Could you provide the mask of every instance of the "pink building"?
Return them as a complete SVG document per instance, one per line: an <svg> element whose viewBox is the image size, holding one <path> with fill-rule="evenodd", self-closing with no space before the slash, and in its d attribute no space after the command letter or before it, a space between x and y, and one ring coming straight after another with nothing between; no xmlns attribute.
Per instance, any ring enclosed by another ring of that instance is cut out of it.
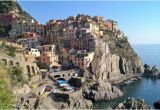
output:
<svg viewBox="0 0 160 110"><path fill-rule="evenodd" d="M88 53L84 50L81 51L77 51L77 54L71 54L69 58L70 62L71 63L75 66L79 67L83 70L87 69L89 67L94 55L94 52L92 52Z"/></svg>
<svg viewBox="0 0 160 110"><path fill-rule="evenodd" d="M58 57L55 52L55 46L53 45L42 45L44 46L40 46L38 47L41 53L40 56L40 60L41 64L42 64L48 67L49 68L55 66L59 65L58 64L58 60L59 62Z"/></svg>

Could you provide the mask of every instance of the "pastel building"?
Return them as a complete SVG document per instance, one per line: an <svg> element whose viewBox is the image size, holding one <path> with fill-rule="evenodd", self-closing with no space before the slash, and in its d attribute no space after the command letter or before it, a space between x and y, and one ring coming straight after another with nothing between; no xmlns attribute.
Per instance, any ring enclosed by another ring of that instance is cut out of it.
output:
<svg viewBox="0 0 160 110"><path fill-rule="evenodd" d="M46 24L46 29L47 31L52 30L52 26L53 28L56 23L56 20L49 20Z"/></svg>
<svg viewBox="0 0 160 110"><path fill-rule="evenodd" d="M40 50L41 54L40 52L40 61L41 63L49 68L53 67L54 66L58 65L59 60L58 59L58 55L56 55L55 50L56 52L55 47L55 45L42 45L44 46L40 46L36 47Z"/></svg>
<svg viewBox="0 0 160 110"><path fill-rule="evenodd" d="M41 24L36 24L36 30L35 28L36 34L43 36L45 33L45 25Z"/></svg>
<svg viewBox="0 0 160 110"><path fill-rule="evenodd" d="M29 55L32 55L36 57L40 57L40 51L38 49L34 48L30 48L28 52Z"/></svg>
<svg viewBox="0 0 160 110"><path fill-rule="evenodd" d="M37 33L27 33L26 36L26 48L36 48L36 47L41 45L41 41L40 43L41 37L37 35L35 34Z"/></svg>
<svg viewBox="0 0 160 110"><path fill-rule="evenodd" d="M9 33L11 38L15 38L23 34L23 33L30 32L35 32L35 21L32 19L30 20L25 21L27 20L20 21L22 20L15 21L11 23L12 27L12 29Z"/></svg>
<svg viewBox="0 0 160 110"><path fill-rule="evenodd" d="M94 56L94 52L90 52L90 53L83 51L77 51L77 54L71 54L69 60L71 61L69 62L75 65L73 66L77 66L84 70L88 68L90 65L91 61L92 61Z"/></svg>

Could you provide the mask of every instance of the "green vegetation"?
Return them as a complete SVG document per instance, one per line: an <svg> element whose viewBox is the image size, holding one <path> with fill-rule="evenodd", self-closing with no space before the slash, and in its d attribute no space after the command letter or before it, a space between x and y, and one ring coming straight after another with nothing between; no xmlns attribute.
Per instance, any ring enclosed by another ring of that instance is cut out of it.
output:
<svg viewBox="0 0 160 110"><path fill-rule="evenodd" d="M16 48L12 46L5 46L8 51L8 55L14 57L15 57L16 53Z"/></svg>
<svg viewBox="0 0 160 110"><path fill-rule="evenodd" d="M0 80L0 109L12 109L15 101L13 100L15 99L14 95L10 89L9 87L8 89L8 86L4 80Z"/></svg>
<svg viewBox="0 0 160 110"><path fill-rule="evenodd" d="M23 75L22 69L21 68L17 66L14 66L9 69L9 74L11 78L12 82L12 84L18 83L22 83L23 84L27 82Z"/></svg>
<svg viewBox="0 0 160 110"><path fill-rule="evenodd" d="M128 59L132 58L134 61L134 58L137 58L137 55L132 48L128 41L128 38L125 36L121 38L118 38L115 36L114 35L111 31L106 30L105 33L104 37L103 35L103 40L108 43L108 44L110 48L110 52L113 54L115 54L121 57Z"/></svg>
<svg viewBox="0 0 160 110"><path fill-rule="evenodd" d="M0 66L0 110L3 109L1 110L6 109L13 109L13 107L15 103L15 97L12 91L12 87L18 84L22 84L26 83L26 79L24 78L23 73L21 68L16 66L8 68L1 65Z"/></svg>
<svg viewBox="0 0 160 110"><path fill-rule="evenodd" d="M11 89L12 85L11 87L11 78L9 77L9 73L8 68L6 68L1 65L0 66L0 109L12 109L13 107L13 105L15 101L14 102L15 98L14 95Z"/></svg>
<svg viewBox="0 0 160 110"><path fill-rule="evenodd" d="M11 25L6 26L1 24L0 25L0 33L3 34L9 33L9 32L11 29Z"/></svg>
<svg viewBox="0 0 160 110"><path fill-rule="evenodd" d="M16 55L17 50L16 47L10 46L5 44L7 43L4 41L2 41L1 46L3 46L7 51L9 56L15 57Z"/></svg>
<svg viewBox="0 0 160 110"><path fill-rule="evenodd" d="M19 14L25 18L25 19L29 18L27 19L34 19L25 11L23 11L21 7L17 2L13 1L0 1L0 13L8 14L10 11L13 11L17 9Z"/></svg>
<svg viewBox="0 0 160 110"><path fill-rule="evenodd" d="M47 66L44 65L38 62L37 61L37 65L39 69L47 69Z"/></svg>
<svg viewBox="0 0 160 110"><path fill-rule="evenodd" d="M1 45L1 46L5 47L6 46L6 42L4 40Z"/></svg>
<svg viewBox="0 0 160 110"><path fill-rule="evenodd" d="M33 19L32 16L31 16L25 11L23 11L21 7L18 3L19 2L11 1L0 1L0 13L4 15L4 16L12 12L17 12L15 13L19 15L19 19L24 19L25 20L29 19ZM11 24L7 25L9 24L4 24L4 23L0 21L0 35L6 37L4 36L8 36L8 34L12 27L11 28Z"/></svg>
<svg viewBox="0 0 160 110"><path fill-rule="evenodd" d="M8 13L10 11L14 10L16 7L16 2L10 1L1 1L0 4L0 13Z"/></svg>

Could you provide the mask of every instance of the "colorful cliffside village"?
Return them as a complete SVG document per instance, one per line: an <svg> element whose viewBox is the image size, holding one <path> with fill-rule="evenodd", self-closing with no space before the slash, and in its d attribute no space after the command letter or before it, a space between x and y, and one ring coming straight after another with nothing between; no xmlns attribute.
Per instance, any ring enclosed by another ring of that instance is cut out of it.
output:
<svg viewBox="0 0 160 110"><path fill-rule="evenodd" d="M32 20L23 21L17 20L13 20L12 25L12 30L9 32L10 36L8 39L12 42L17 43L23 47L24 48L24 52L26 56L26 60L33 62L36 62L47 69L50 72L56 72L61 71L64 69L69 69L78 68L82 70L85 70L90 67L90 64L94 56L94 50L95 42L94 44L95 39L99 39L102 38L105 31L110 31L114 33L117 38L123 37L124 34L118 28L117 22L116 22L112 20L104 20L104 18L99 16L92 17L87 15L83 15L78 14L77 16L71 16L66 19L53 20L49 20L45 25L41 24L40 24L32 19Z"/></svg>

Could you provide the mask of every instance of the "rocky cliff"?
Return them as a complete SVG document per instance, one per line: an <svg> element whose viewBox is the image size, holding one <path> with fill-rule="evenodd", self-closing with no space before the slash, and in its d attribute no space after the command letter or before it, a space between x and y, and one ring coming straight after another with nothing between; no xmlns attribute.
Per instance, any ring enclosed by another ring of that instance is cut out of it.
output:
<svg viewBox="0 0 160 110"><path fill-rule="evenodd" d="M85 88L84 88L83 92L83 96L87 99L94 101L106 100L110 100L114 99L123 95L123 94L117 87L113 86L109 83L108 82L98 81L100 82L96 82L92 83Z"/></svg>
<svg viewBox="0 0 160 110"><path fill-rule="evenodd" d="M120 78L120 76L126 75L128 74L143 73L144 71L144 66L141 60L135 52L129 43L126 37L124 36L120 38L118 38L115 36L114 36L113 32L109 31L106 31L103 37L98 39L95 39L95 53L94 58L91 64L91 70L96 80L104 80Z"/></svg>

